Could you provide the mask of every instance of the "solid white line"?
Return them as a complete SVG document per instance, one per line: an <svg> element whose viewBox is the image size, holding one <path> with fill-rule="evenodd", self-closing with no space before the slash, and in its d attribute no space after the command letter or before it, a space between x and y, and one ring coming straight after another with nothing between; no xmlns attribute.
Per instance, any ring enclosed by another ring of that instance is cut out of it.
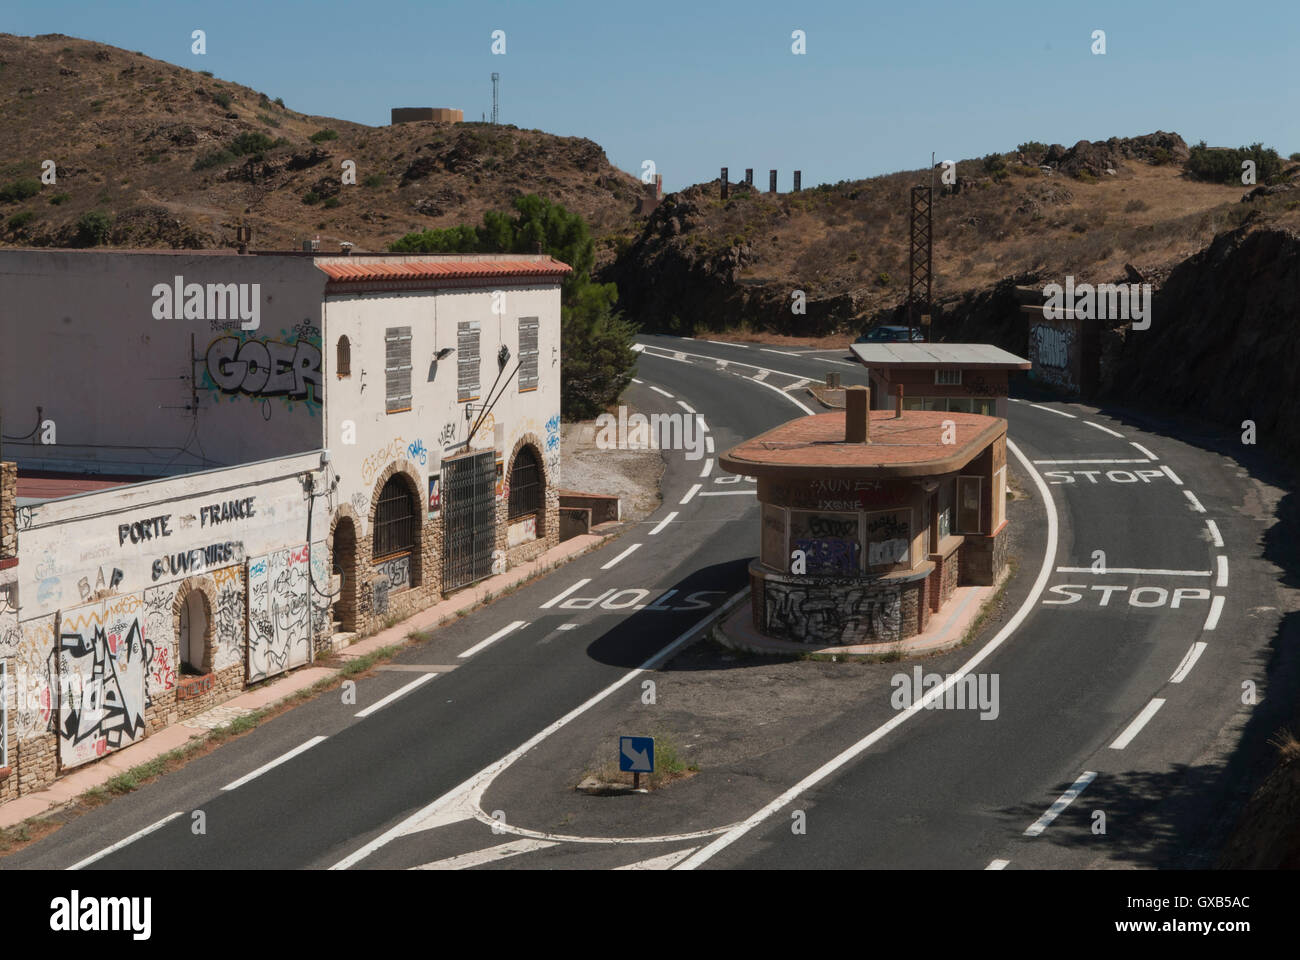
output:
<svg viewBox="0 0 1300 960"><path fill-rule="evenodd" d="M1205 522L1212 535L1213 545L1217 548L1222 548L1225 544L1215 521L1207 518Z"/></svg>
<svg viewBox="0 0 1300 960"><path fill-rule="evenodd" d="M1181 683L1189 673L1207 646L1207 642L1195 641L1168 682L1173 683Z"/></svg>
<svg viewBox="0 0 1300 960"><path fill-rule="evenodd" d="M716 620L725 616L749 594L742 590L680 634L670 643L649 658L637 668L629 672L533 736L508 754L416 812L331 867L332 870L348 869L398 837L424 829L424 824L437 822L453 804L459 801L481 784L489 784L499 773L551 735L646 672L656 669L670 658L698 632Z"/></svg>
<svg viewBox="0 0 1300 960"><path fill-rule="evenodd" d="M632 378L632 383L640 385L644 383L642 380L636 378Z"/></svg>
<svg viewBox="0 0 1300 960"><path fill-rule="evenodd" d="M295 757L327 739L327 736L317 736L233 782L222 788L223 792L234 790L279 765Z"/></svg>
<svg viewBox="0 0 1300 960"><path fill-rule="evenodd" d="M752 489L746 490L722 491L706 491L699 494L701 497L706 496L737 495L756 495L756 490Z"/></svg>
<svg viewBox="0 0 1300 960"><path fill-rule="evenodd" d="M1123 438L1124 435L1107 427L1094 422L1085 420L1083 423L1101 431L1116 437Z"/></svg>
<svg viewBox="0 0 1300 960"><path fill-rule="evenodd" d="M1157 460L1157 456L1144 446L1136 442L1130 441L1131 445L1152 460Z"/></svg>
<svg viewBox="0 0 1300 960"><path fill-rule="evenodd" d="M679 505L683 505L689 502L701 488L701 484L694 484L679 502Z"/></svg>
<svg viewBox="0 0 1300 960"><path fill-rule="evenodd" d="M706 458L702 468L702 472L699 476L702 478L708 477L711 473L713 468L714 462L713 458Z"/></svg>
<svg viewBox="0 0 1300 960"><path fill-rule="evenodd" d="M469 868L557 845L551 841L526 839L513 841L484 849L409 868L413 870L461 870Z"/></svg>
<svg viewBox="0 0 1300 960"><path fill-rule="evenodd" d="M579 581L548 601L539 606L543 609L548 609L567 597L574 592L590 582L590 578L586 578Z"/></svg>
<svg viewBox="0 0 1300 960"><path fill-rule="evenodd" d="M1149 463L1154 461L1142 459L1060 459L1056 460L1034 460L1035 465L1066 464L1134 464Z"/></svg>
<svg viewBox="0 0 1300 960"><path fill-rule="evenodd" d="M1015 443L1008 439L1007 447L1017 458L1034 481L1047 513L1047 527L1045 551L1038 575L1022 605L1004 626L985 646L945 680L907 708L795 784L748 818L723 834L681 864L677 869L694 869L737 840L798 796L833 774L906 721L928 707L996 651L1014 632L1035 607L1051 576L1058 545L1058 517L1050 488Z"/></svg>
<svg viewBox="0 0 1300 960"><path fill-rule="evenodd" d="M986 871L991 870L997 871L1002 870L1009 864L1010 860L1000 859L994 859L985 869Z"/></svg>
<svg viewBox="0 0 1300 960"><path fill-rule="evenodd" d="M622 560L641 547L642 543L637 543L632 545L601 567L602 570L607 570L612 568Z"/></svg>
<svg viewBox="0 0 1300 960"><path fill-rule="evenodd" d="M741 348L748 349L748 345L743 344L709 340L705 340L704 342L720 345L723 345Z"/></svg>
<svg viewBox="0 0 1300 960"><path fill-rule="evenodd" d="M1191 504L1194 510L1202 513L1206 512L1204 507L1191 490L1185 490L1184 492Z"/></svg>
<svg viewBox="0 0 1300 960"><path fill-rule="evenodd" d="M1216 556L1217 568L1216 587L1227 587L1229 575L1228 572L1228 559L1225 554Z"/></svg>
<svg viewBox="0 0 1300 960"><path fill-rule="evenodd" d="M650 535L655 535L659 533L679 515L675 511L668 514L650 531Z"/></svg>
<svg viewBox="0 0 1300 960"><path fill-rule="evenodd" d="M1077 419L1076 415L1038 404L1030 403L1029 406L1065 417L1073 419Z"/></svg>
<svg viewBox="0 0 1300 960"><path fill-rule="evenodd" d="M616 870L665 870L669 869L697 848L692 847L686 849L614 868Z"/></svg>
<svg viewBox="0 0 1300 960"><path fill-rule="evenodd" d="M787 390L796 390L807 386L811 381L807 379L802 379L792 384L785 388Z"/></svg>
<svg viewBox="0 0 1300 960"><path fill-rule="evenodd" d="M1172 481L1177 485L1181 486L1184 484L1181 480L1168 465L1163 465L1161 468Z"/></svg>
<svg viewBox="0 0 1300 960"><path fill-rule="evenodd" d="M182 812L178 811L152 825L142 829L92 855L66 868L70 871L78 870L111 854L137 840L155 831L176 818L182 816Z"/></svg>
<svg viewBox="0 0 1300 960"><path fill-rule="evenodd" d="M757 368L758 372L751 378L746 379L751 379L756 382L763 382L769 374L769 370L762 368Z"/></svg>
<svg viewBox="0 0 1300 960"><path fill-rule="evenodd" d="M673 398L673 395L657 386L651 385L650 388L651 390L669 398Z"/></svg>
<svg viewBox="0 0 1300 960"><path fill-rule="evenodd" d="M1056 572L1061 573L1096 574L1100 575L1117 574L1178 576L1194 576L1207 577L1212 575L1213 571L1131 568L1119 568L1107 567L1102 570L1095 570L1091 567L1067 567L1061 566L1056 568Z"/></svg>
<svg viewBox="0 0 1300 960"><path fill-rule="evenodd" d="M806 413L810 416L816 412L794 397L790 395L780 388L774 385L755 378L744 378L759 384L775 391L783 396Z"/></svg>
<svg viewBox="0 0 1300 960"><path fill-rule="evenodd" d="M555 629L562 631L566 631L576 629L581 625L574 623L567 623L560 625Z"/></svg>
<svg viewBox="0 0 1300 960"><path fill-rule="evenodd" d="M459 654L459 658L468 658L521 626L525 625L526 621L515 621L499 630L495 633Z"/></svg>
<svg viewBox="0 0 1300 960"><path fill-rule="evenodd" d="M1031 826L1024 831L1024 835L1032 837L1041 835L1046 829L1065 809L1096 777L1096 772L1086 770Z"/></svg>
<svg viewBox="0 0 1300 960"><path fill-rule="evenodd" d="M761 372L764 376L775 374L795 380L806 378L806 374L789 372L733 360L729 360L731 365L751 368ZM715 363L719 362L719 358L709 355L685 353L684 356L695 357L711 361ZM657 354L651 355L663 359L672 359L672 356L661 356ZM650 349L666 350L668 348L656 347ZM1062 414L1062 415L1073 418L1073 414ZM857 364L846 364L853 366L860 366ZM742 346L737 343L733 346ZM829 362L839 362L837 361L825 361Z"/></svg>
<svg viewBox="0 0 1300 960"><path fill-rule="evenodd" d="M861 364L836 359L822 358L820 362L826 362L850 366L859 367Z"/></svg>
<svg viewBox="0 0 1300 960"><path fill-rule="evenodd" d="M1166 700L1157 698L1151 700L1142 711L1129 725L1111 745L1111 749L1122 750L1129 744L1163 705Z"/></svg>
<svg viewBox="0 0 1300 960"><path fill-rule="evenodd" d="M685 409L688 413L696 413L695 409L685 402L680 400L677 400L678 405Z"/></svg>
<svg viewBox="0 0 1300 960"><path fill-rule="evenodd" d="M1221 595L1217 595L1213 597L1210 610L1206 620L1203 626L1203 631L1212 631L1216 629L1220 617L1225 603L1225 598Z"/></svg>
<svg viewBox="0 0 1300 960"><path fill-rule="evenodd" d="M799 357L804 356L804 354L796 352L784 351L767 348L759 348L761 352L766 352L790 356Z"/></svg>
<svg viewBox="0 0 1300 960"><path fill-rule="evenodd" d="M423 684L433 679L438 674L433 672L424 674L368 707L353 715L357 718L365 718L374 713ZM468 652L459 656L465 657ZM485 641L481 646L491 641Z"/></svg>

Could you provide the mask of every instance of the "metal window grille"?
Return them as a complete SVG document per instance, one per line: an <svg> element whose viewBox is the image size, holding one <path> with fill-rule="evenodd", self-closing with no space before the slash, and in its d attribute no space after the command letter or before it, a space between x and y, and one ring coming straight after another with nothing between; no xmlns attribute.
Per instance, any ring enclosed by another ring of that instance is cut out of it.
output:
<svg viewBox="0 0 1300 960"><path fill-rule="evenodd" d="M473 399L479 395L480 355L480 325L478 321L465 321L458 323L457 336L458 401Z"/></svg>
<svg viewBox="0 0 1300 960"><path fill-rule="evenodd" d="M937 369L935 372L935 381L936 385L960 385L962 382L962 371L959 367L958 369Z"/></svg>
<svg viewBox="0 0 1300 960"><path fill-rule="evenodd" d="M536 388L538 384L538 317L526 317L519 320L519 360L520 366L518 387L522 390Z"/></svg>
<svg viewBox="0 0 1300 960"><path fill-rule="evenodd" d="M413 550L416 543L419 520L415 501L400 477L394 476L387 481L382 489L376 511L372 556L376 559Z"/></svg>
<svg viewBox="0 0 1300 960"><path fill-rule="evenodd" d="M345 377L350 376L350 340L345 336L339 338L337 349L337 353L336 374L340 377Z"/></svg>
<svg viewBox="0 0 1300 960"><path fill-rule="evenodd" d="M542 506L543 482L541 468L536 456L530 447L522 447L516 456L511 470L508 515L511 520L535 514Z"/></svg>
<svg viewBox="0 0 1300 960"><path fill-rule="evenodd" d="M412 366L411 359L411 327L387 328L385 337L386 349L385 369L386 377L386 412L395 412L410 409L412 404L411 377Z"/></svg>

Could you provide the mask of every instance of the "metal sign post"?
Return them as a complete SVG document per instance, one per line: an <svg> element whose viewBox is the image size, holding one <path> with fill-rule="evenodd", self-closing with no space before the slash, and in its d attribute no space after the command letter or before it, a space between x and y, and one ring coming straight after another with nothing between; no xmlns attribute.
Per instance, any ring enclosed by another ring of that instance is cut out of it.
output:
<svg viewBox="0 0 1300 960"><path fill-rule="evenodd" d="M640 790L640 776L642 772L650 773L654 772L654 738L648 737L620 736L620 752L619 757L620 771L634 773L633 790Z"/></svg>

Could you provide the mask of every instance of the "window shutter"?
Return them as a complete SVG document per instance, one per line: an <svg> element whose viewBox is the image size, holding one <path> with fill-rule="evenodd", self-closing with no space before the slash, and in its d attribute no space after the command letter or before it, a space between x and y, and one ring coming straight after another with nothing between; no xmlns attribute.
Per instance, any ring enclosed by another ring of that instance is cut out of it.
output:
<svg viewBox="0 0 1300 960"><path fill-rule="evenodd" d="M411 327L387 328L385 337L386 345L385 371L386 375L386 411L390 413L410 409L412 405L411 372Z"/></svg>
<svg viewBox="0 0 1300 960"><path fill-rule="evenodd" d="M526 317L519 320L519 351L520 365L518 386L520 390L532 389L538 387L538 317Z"/></svg>
<svg viewBox="0 0 1300 960"><path fill-rule="evenodd" d="M458 401L474 399L479 393L480 353L480 325L478 321L465 321L458 323L457 336L458 378Z"/></svg>

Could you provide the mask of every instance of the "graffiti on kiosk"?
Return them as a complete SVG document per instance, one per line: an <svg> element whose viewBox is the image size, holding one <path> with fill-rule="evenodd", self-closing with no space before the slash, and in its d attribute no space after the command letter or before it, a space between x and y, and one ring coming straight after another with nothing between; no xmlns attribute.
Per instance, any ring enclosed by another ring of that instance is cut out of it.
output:
<svg viewBox="0 0 1300 960"><path fill-rule="evenodd" d="M242 396L257 400L282 398L291 403L295 400L303 401L310 411L321 403L321 352L318 339L291 335L282 330L282 339L254 339L243 334L219 337L209 344L205 358L204 388L235 400Z"/></svg>
<svg viewBox="0 0 1300 960"><path fill-rule="evenodd" d="M860 584L846 589L836 585L811 583L794 586L767 584L764 596L767 630L772 636L821 645L839 645L897 639L901 626L901 604L897 592L873 591Z"/></svg>

